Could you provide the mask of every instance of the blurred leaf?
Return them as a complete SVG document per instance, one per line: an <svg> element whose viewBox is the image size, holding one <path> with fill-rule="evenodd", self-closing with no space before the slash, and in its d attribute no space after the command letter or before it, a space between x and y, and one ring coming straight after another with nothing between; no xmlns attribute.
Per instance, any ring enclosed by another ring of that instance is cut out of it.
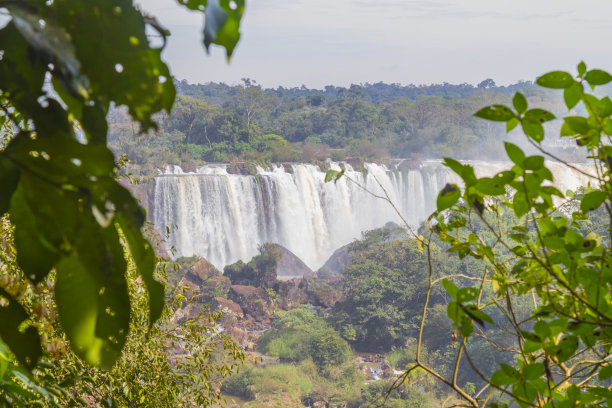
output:
<svg viewBox="0 0 612 408"><path fill-rule="evenodd" d="M570 110L576 106L580 101L582 97L583 92L583 88L582 84L578 82L574 82L572 85L564 90L564 100L568 109Z"/></svg>
<svg viewBox="0 0 612 408"><path fill-rule="evenodd" d="M514 118L515 114L507 107L503 105L494 105L483 108L475 113L474 115L483 119L494 121L506 122Z"/></svg>
<svg viewBox="0 0 612 408"><path fill-rule="evenodd" d="M525 159L525 155L521 149L517 146L513 144L508 142L504 142L504 146L509 158L518 166L522 166L523 160Z"/></svg>
<svg viewBox="0 0 612 408"><path fill-rule="evenodd" d="M451 207L457 203L461 195L459 189L456 185L452 184L447 184L440 192L437 199L437 210L440 212Z"/></svg>
<svg viewBox="0 0 612 408"><path fill-rule="evenodd" d="M608 195L603 191L598 190L587 193L582 199L580 205L581 211L586 212L594 210L598 208L606 199Z"/></svg>
<svg viewBox="0 0 612 408"><path fill-rule="evenodd" d="M457 299L457 293L459 289L458 288L453 282L447 279L443 279L445 280L442 280L442 284L445 289L453 299Z"/></svg>
<svg viewBox="0 0 612 408"><path fill-rule="evenodd" d="M602 70L595 69L587 72L585 76L586 81L592 86L603 85L608 83L612 81L612 75Z"/></svg>
<svg viewBox="0 0 612 408"><path fill-rule="evenodd" d="M528 106L527 101L523 94L517 91L514 95L512 102L514 107L518 113L522 113L526 111Z"/></svg>
<svg viewBox="0 0 612 408"><path fill-rule="evenodd" d="M536 81L537 84L543 87L557 89L561 89L568 88L574 83L574 79L569 73L562 71L553 71L539 77Z"/></svg>
<svg viewBox="0 0 612 408"><path fill-rule="evenodd" d="M207 51L212 43L222 45L226 50L228 60L230 59L234 49L240 38L240 21L244 11L245 4L244 0L208 0L205 13L204 44Z"/></svg>
<svg viewBox="0 0 612 408"><path fill-rule="evenodd" d="M35 327L27 324L26 328L22 330L22 326L28 321L29 316L25 309L20 305L16 299L0 287L0 322L0 338L10 349L16 356L18 361L26 367L31 368L35 365L42 353L40 338Z"/></svg>

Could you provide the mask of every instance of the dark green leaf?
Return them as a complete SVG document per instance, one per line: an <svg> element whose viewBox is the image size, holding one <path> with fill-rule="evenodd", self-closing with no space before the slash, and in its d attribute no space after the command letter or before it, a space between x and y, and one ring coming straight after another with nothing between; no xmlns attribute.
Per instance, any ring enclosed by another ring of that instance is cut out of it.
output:
<svg viewBox="0 0 612 408"><path fill-rule="evenodd" d="M102 234L95 229L99 229L92 219L82 230L77 252L60 260L56 266L57 276L55 291L55 298L61 323L75 353L91 364L110 369L120 354L126 339L129 328L130 305L125 278L125 262L119 238L113 226L106 228Z"/></svg>
<svg viewBox="0 0 612 408"><path fill-rule="evenodd" d="M523 161L523 165L522 167L527 170L530 170L535 171L541 169L544 165L544 157L542 156L529 156Z"/></svg>
<svg viewBox="0 0 612 408"><path fill-rule="evenodd" d="M525 119L529 121L537 122L542 123L556 119L552 113L542 109L536 108L535 109L531 109L525 113Z"/></svg>
<svg viewBox="0 0 612 408"><path fill-rule="evenodd" d="M580 207L583 212L591 211L596 209L607 199L607 194L603 191L598 190L587 193L582 199L581 202Z"/></svg>
<svg viewBox="0 0 612 408"><path fill-rule="evenodd" d="M612 377L612 365L607 365L601 369L598 375L598 379L601 381L604 381Z"/></svg>
<svg viewBox="0 0 612 408"><path fill-rule="evenodd" d="M456 204L461 196L459 188L453 184L447 184L440 192L437 199L437 209L439 212L449 208Z"/></svg>
<svg viewBox="0 0 612 408"><path fill-rule="evenodd" d="M494 121L506 122L514 118L515 114L507 107L503 105L493 105L481 109L475 113L475 116L479 117L483 119Z"/></svg>
<svg viewBox="0 0 612 408"><path fill-rule="evenodd" d="M29 325L22 331L22 327L30 317L22 306L8 293L0 287L0 326L0 338L10 349L15 355L20 363L26 367L31 368L35 365L42 354L41 344L39 336L35 327Z"/></svg>
<svg viewBox="0 0 612 408"><path fill-rule="evenodd" d="M557 89L562 89L570 87L574 83L574 79L569 73L562 71L553 71L539 77L536 81L537 84L543 87Z"/></svg>
<svg viewBox="0 0 612 408"><path fill-rule="evenodd" d="M20 172L16 166L12 163L6 157L0 156L0 190L3 194L0 194L0 216L8 211L11 198L13 193L17 187L19 180Z"/></svg>

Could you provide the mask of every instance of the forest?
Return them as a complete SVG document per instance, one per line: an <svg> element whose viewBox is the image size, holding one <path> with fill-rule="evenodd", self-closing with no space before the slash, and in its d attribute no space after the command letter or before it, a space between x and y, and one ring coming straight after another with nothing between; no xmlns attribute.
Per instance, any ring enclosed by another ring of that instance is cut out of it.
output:
<svg viewBox="0 0 612 408"><path fill-rule="evenodd" d="M530 81L500 88L488 78L478 84L414 86L378 83L312 90L305 87L265 89L249 78L233 86L216 83L193 85L173 79L162 53L170 32L129 0L97 2L24 0L0 3L0 209L0 407L166 407L173 406L318 407L577 407L608 406L612 400L612 277L610 239L612 224L612 101L608 95L612 74L580 61L571 72L551 70ZM165 245L173 229L158 230L148 219L141 201L132 194L173 163L188 171L210 162L247 167L240 175L262 184L256 166L335 160L316 174L331 188L358 182L347 170L348 164L392 159L408 159L411 166L397 170L398 176L422 167L421 160L436 158L452 175L436 195L434 211L416 226L408 223L382 185L380 194L358 186L392 208L400 221L373 229L339 249L315 272L279 243L263 242L257 255L218 268L202 257L175 257L176 247ZM179 0L177 6L205 16L201 39L205 48L218 47L230 59L240 38L245 0ZM552 162L589 181L565 192L556 188ZM480 174L471 159L504 159L495 174Z"/></svg>
<svg viewBox="0 0 612 408"><path fill-rule="evenodd" d="M487 104L509 102L510 92L521 89L528 99L556 113L564 107L559 95L525 81L506 87L498 87L484 80L480 86L458 85L401 86L385 83L354 85L347 89L329 86L322 90L303 88L285 89L264 89L253 81L245 79L243 84L232 86L214 83L195 85L184 82L176 82L178 97L171 114L158 117L159 131L136 138L136 128L124 111L112 110L109 117L109 144L118 156L125 154L133 163L132 172L155 175L157 170L163 170L164 164L179 164L190 171L205 163L234 161L258 163L321 162L329 158L333 160L357 159L363 161L383 161L390 158L437 159L450 155L459 159L477 159L502 160L504 156L503 143L505 132L504 126L484 122L472 116L477 109ZM584 161L584 153L552 139L549 143L552 151L569 160Z"/></svg>

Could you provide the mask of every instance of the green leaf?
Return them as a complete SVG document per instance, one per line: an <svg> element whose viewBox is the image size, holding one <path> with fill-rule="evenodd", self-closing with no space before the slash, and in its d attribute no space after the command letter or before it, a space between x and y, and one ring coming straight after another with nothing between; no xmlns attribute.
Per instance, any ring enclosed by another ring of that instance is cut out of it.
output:
<svg viewBox="0 0 612 408"><path fill-rule="evenodd" d="M488 195L502 195L506 193L505 184L500 178L491 178L483 177L478 180L475 186L477 190L483 194Z"/></svg>
<svg viewBox="0 0 612 408"><path fill-rule="evenodd" d="M535 109L531 109L525 113L525 119L529 121L537 122L542 123L556 119L552 113L542 109L536 108Z"/></svg>
<svg viewBox="0 0 612 408"><path fill-rule="evenodd" d="M240 38L240 21L244 10L245 4L244 0L234 0L231 2L228 0L208 0L205 13L204 44L207 51L212 43L222 45L226 50L228 60L230 59L234 49ZM235 7L232 8L232 3Z"/></svg>
<svg viewBox="0 0 612 408"><path fill-rule="evenodd" d="M540 363L532 363L527 365L526 365L523 370L523 376L528 380L533 380L543 375L545 370L544 364Z"/></svg>
<svg viewBox="0 0 612 408"><path fill-rule="evenodd" d="M577 66L577 70L580 77L582 77L585 73L587 68L585 63L582 60Z"/></svg>
<svg viewBox="0 0 612 408"><path fill-rule="evenodd" d="M89 85L87 77L80 74L80 62L76 57L74 48L70 36L63 27L57 24L53 19L47 18L44 25L39 24L41 15L33 9L24 7L19 3L10 3L6 6L11 12L15 26L27 41L36 51L42 59L54 64L54 76L62 82L71 95L76 97L87 98Z"/></svg>
<svg viewBox="0 0 612 408"><path fill-rule="evenodd" d="M478 295L478 289L474 287L464 287L466 288L462 288L457 291L456 296L457 301L463 303L468 302L475 299Z"/></svg>
<svg viewBox="0 0 612 408"><path fill-rule="evenodd" d="M500 387L512 384L516 382L516 379L513 378L509 376L502 370L498 370L491 376L490 380L493 385Z"/></svg>
<svg viewBox="0 0 612 408"><path fill-rule="evenodd" d="M595 69L587 72L585 76L586 81L592 86L603 85L608 83L612 81L612 75L602 70Z"/></svg>
<svg viewBox="0 0 612 408"><path fill-rule="evenodd" d="M462 164L458 161L454 159L447 157L445 157L442 164L450 168L457 174L461 176L463 172L464 165Z"/></svg>
<svg viewBox="0 0 612 408"><path fill-rule="evenodd" d="M503 105L493 105L481 109L475 113L475 116L488 120L493 121L507 122L515 117L514 112L507 107Z"/></svg>
<svg viewBox="0 0 612 408"><path fill-rule="evenodd" d="M520 121L517 117L510 119L506 124L506 132L508 133L518 126L518 125L520 122Z"/></svg>
<svg viewBox="0 0 612 408"><path fill-rule="evenodd" d="M537 156L530 156L526 158L523 162L522 167L527 170L530 170L535 171L541 169L544 165L544 158L545 157L536 155Z"/></svg>
<svg viewBox="0 0 612 408"><path fill-rule="evenodd" d="M556 353L557 358L560 363L566 361L572 357L578 347L578 336L569 335L571 336L566 336L560 341L559 346Z"/></svg>
<svg viewBox="0 0 612 408"><path fill-rule="evenodd" d="M574 82L572 85L564 90L564 100L568 110L570 110L575 107L582 98L583 88L582 84L578 82Z"/></svg>
<svg viewBox="0 0 612 408"><path fill-rule="evenodd" d="M331 169L326 172L324 181L327 183L333 180L337 177L340 172L332 169Z"/></svg>
<svg viewBox="0 0 612 408"><path fill-rule="evenodd" d="M585 134L591 129L586 118L579 116L569 116L564 118L564 123L567 127L573 131L573 134Z"/></svg>
<svg viewBox="0 0 612 408"><path fill-rule="evenodd" d="M514 107L518 113L522 113L526 111L528 106L527 101L523 94L519 92L515 92L512 102Z"/></svg>
<svg viewBox="0 0 612 408"><path fill-rule="evenodd" d="M19 362L30 369L35 365L42 354L41 342L36 328L28 324L24 330L22 326L28 321L29 316L25 309L20 305L16 299L0 287L0 327L0 338L10 349L17 358Z"/></svg>
<svg viewBox="0 0 612 408"><path fill-rule="evenodd" d="M525 119L521 121L522 128L525 134L537 142L541 142L544 138L544 129L541 123L537 121L533 121Z"/></svg>
<svg viewBox="0 0 612 408"><path fill-rule="evenodd" d="M458 288L453 282L447 279L443 279L445 280L442 280L442 284L445 289L453 299L457 299L457 293L459 289Z"/></svg>
<svg viewBox="0 0 612 408"><path fill-rule="evenodd" d="M11 200L10 218L15 227L15 243L17 250L17 261L26 276L34 282L39 282L46 276L70 241L77 226L77 218L79 211L76 205L77 199L75 192L61 190L30 174L25 173L21 176L19 185ZM40 197L46 198L41 201Z"/></svg>
<svg viewBox="0 0 612 408"><path fill-rule="evenodd" d="M539 77L536 81L537 84L543 87L555 89L562 89L570 87L574 83L574 79L569 73L562 71L553 71Z"/></svg>
<svg viewBox="0 0 612 408"><path fill-rule="evenodd" d="M523 162L525 158L525 155L521 149L517 146L513 144L508 142L504 142L504 146L507 154L510 159L517 165L521 167Z"/></svg>
<svg viewBox="0 0 612 408"><path fill-rule="evenodd" d="M468 337L472 334L474 329L472 321L472 319L466 316L465 316L461 319L461 323L459 326L459 331L462 336L467 338Z"/></svg>
<svg viewBox="0 0 612 408"><path fill-rule="evenodd" d="M527 202L523 193L516 192L513 198L513 208L515 215L519 218L526 214L529 210L529 206Z"/></svg>
<svg viewBox="0 0 612 408"><path fill-rule="evenodd" d="M20 173L19 169L7 158L1 155L0 156L0 190L3 194L0 194L0 216L8 211L11 198L13 193L16 189L19 181Z"/></svg>
<svg viewBox="0 0 612 408"><path fill-rule="evenodd" d="M82 230L82 236L78 244L78 251L67 257L63 257L56 266L57 276L55 290L55 298L61 323L75 353L90 364L110 369L120 355L126 340L129 328L130 304L124 273L126 265L118 235L113 225L103 230L104 239L92 219Z"/></svg>
<svg viewBox="0 0 612 408"><path fill-rule="evenodd" d="M598 208L606 199L608 195L603 191L598 190L587 193L582 199L580 205L581 211L586 212L594 210Z"/></svg>
<svg viewBox="0 0 612 408"><path fill-rule="evenodd" d="M454 184L447 184L440 192L437 199L437 210L440 212L451 207L457 203L461 195L459 188Z"/></svg>
<svg viewBox="0 0 612 408"><path fill-rule="evenodd" d="M492 318L487 314L480 310L474 305L469 305L471 306L466 306L464 311L477 322L478 322L480 326L484 327L484 323L482 322L488 322L486 323L494 324L494 322Z"/></svg>
<svg viewBox="0 0 612 408"><path fill-rule="evenodd" d="M601 381L604 381L612 377L612 365L609 365L602 367L598 375L598 379Z"/></svg>

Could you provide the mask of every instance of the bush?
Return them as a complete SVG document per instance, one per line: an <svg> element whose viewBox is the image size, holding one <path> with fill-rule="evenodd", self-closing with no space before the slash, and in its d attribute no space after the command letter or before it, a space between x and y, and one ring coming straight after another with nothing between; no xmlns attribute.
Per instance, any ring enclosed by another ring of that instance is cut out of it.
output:
<svg viewBox="0 0 612 408"><path fill-rule="evenodd" d="M282 360L297 362L312 359L320 371L328 367L341 365L350 359L351 351L346 341L342 339L338 333L326 323L324 319L316 311L303 307L286 312L279 312L280 318L273 329L266 332L258 340L258 349L266 354L278 357Z"/></svg>

